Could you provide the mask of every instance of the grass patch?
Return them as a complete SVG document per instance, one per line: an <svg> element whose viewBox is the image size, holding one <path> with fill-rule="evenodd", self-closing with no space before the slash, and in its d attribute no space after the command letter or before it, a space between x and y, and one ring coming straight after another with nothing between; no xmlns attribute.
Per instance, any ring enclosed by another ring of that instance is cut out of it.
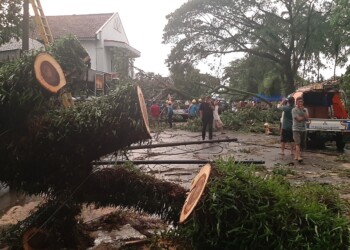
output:
<svg viewBox="0 0 350 250"><path fill-rule="evenodd" d="M283 176L291 175L295 175L296 173L295 171L288 168L274 168L272 172L274 175Z"/></svg>

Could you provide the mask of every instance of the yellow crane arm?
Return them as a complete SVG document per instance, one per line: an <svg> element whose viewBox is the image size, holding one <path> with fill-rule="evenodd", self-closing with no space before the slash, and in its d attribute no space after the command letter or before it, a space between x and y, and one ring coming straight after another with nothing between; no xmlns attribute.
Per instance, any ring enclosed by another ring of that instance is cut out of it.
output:
<svg viewBox="0 0 350 250"><path fill-rule="evenodd" d="M40 2L40 0L30 0L35 16L35 19L36 25L39 30L41 36L44 42L45 46L46 47L51 46L49 45L53 43L53 37L46 17L44 14L44 12Z"/></svg>

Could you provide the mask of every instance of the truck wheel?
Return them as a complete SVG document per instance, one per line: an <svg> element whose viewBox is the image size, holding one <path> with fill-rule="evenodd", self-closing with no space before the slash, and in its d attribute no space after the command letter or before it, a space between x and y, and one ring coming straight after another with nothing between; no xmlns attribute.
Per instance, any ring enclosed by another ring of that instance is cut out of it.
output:
<svg viewBox="0 0 350 250"><path fill-rule="evenodd" d="M324 149L325 147L325 142L324 138L320 136L320 135L316 133L311 133L313 134L308 134L307 143L307 148L316 149Z"/></svg>
<svg viewBox="0 0 350 250"><path fill-rule="evenodd" d="M344 151L345 145L347 143L343 142L342 137L341 138L337 138L336 142L336 146L338 151Z"/></svg>

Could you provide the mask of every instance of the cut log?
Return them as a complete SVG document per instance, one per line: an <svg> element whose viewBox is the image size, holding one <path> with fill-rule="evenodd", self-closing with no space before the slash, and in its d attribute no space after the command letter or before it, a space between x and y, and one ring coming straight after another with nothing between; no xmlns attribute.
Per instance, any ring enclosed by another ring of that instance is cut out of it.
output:
<svg viewBox="0 0 350 250"><path fill-rule="evenodd" d="M200 199L201 199L203 192L204 191L209 177L211 172L211 166L210 164L206 164L206 165L202 167L200 171L193 180L192 182L190 191L184 204L181 212L180 217L179 223L183 223L190 215Z"/></svg>
<svg viewBox="0 0 350 250"><path fill-rule="evenodd" d="M48 249L49 243L48 234L44 230L34 227L26 231L22 237L23 247L24 250L36 250L41 249L43 250Z"/></svg>
<svg viewBox="0 0 350 250"><path fill-rule="evenodd" d="M136 169L128 168L124 166L118 166L120 167L102 169L90 176L79 189L76 195L72 198L75 202L82 203L93 203L99 207L112 206L119 206L131 208L137 211L143 211L152 214L157 214L163 219L172 222L177 222L182 207L186 197L186 189L177 184L158 179L152 176L143 173Z"/></svg>
<svg viewBox="0 0 350 250"><path fill-rule="evenodd" d="M57 93L62 87L66 85L66 80L63 72L61 67L58 63L52 56L47 53L41 53L36 56L34 64L34 69L36 77L36 78L41 85L46 89L53 93Z"/></svg>
<svg viewBox="0 0 350 250"><path fill-rule="evenodd" d="M92 161L98 159L102 156L114 152L138 142L151 138L147 120L147 110L141 108L144 102L139 87L126 84L110 95L101 97L89 102L78 103L69 109L53 109L41 115L32 116L28 118L22 129L13 128L2 135L0 147L0 181L8 183L12 186L31 194L56 191L76 186L76 180L84 178L92 171Z"/></svg>
<svg viewBox="0 0 350 250"><path fill-rule="evenodd" d="M146 127L149 134L151 133L150 130L149 126L148 115L146 103L144 99L144 97L140 87L138 87L137 90L138 97L140 106L143 119L145 122Z"/></svg>

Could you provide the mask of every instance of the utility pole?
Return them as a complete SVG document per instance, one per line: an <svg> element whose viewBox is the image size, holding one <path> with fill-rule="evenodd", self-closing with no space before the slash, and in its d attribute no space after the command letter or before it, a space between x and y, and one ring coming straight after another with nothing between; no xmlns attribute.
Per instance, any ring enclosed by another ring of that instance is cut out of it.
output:
<svg viewBox="0 0 350 250"><path fill-rule="evenodd" d="M30 50L29 49L29 0L24 0L23 3L23 25L22 42L22 52Z"/></svg>

